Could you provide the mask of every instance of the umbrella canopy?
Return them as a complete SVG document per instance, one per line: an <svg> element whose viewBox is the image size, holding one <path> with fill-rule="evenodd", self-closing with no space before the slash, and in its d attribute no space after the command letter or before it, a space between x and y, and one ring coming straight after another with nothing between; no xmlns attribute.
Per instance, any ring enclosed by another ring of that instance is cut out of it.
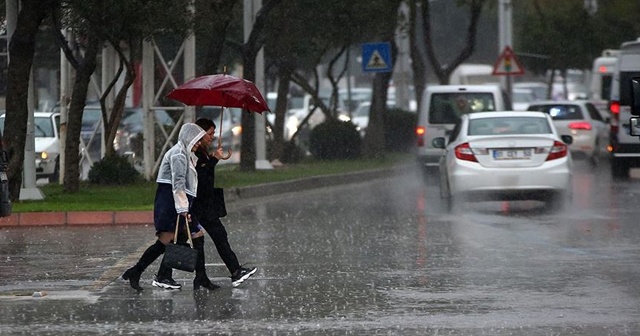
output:
<svg viewBox="0 0 640 336"><path fill-rule="evenodd" d="M196 106L206 106L235 107L254 112L260 113L270 110L264 98L255 85L250 81L233 76L224 74L211 75L201 76L188 81L178 87L168 94L167 97L181 102L187 105Z"/></svg>

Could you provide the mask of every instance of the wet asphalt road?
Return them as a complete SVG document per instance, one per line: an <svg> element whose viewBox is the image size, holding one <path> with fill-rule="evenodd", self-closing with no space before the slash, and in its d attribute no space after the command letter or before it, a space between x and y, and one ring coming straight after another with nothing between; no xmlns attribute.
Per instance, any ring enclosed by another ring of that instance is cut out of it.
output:
<svg viewBox="0 0 640 336"><path fill-rule="evenodd" d="M423 179L417 171L394 178L243 201L228 206L230 214L224 221L240 261L259 268L255 276L235 289L211 242L207 240L207 269L211 279L223 287L213 292L191 290L192 274L176 271L173 277L184 285L182 291L164 291L150 286L157 262L143 274L142 285L147 289L139 294L117 277L134 262L153 239L153 226L14 228L0 230L0 335L402 335L640 335L640 326L640 194L640 178L612 182L606 164L593 171L585 165L577 164L573 205L564 212L547 212L536 202L498 202L467 204L451 215L440 207L437 185ZM32 293L45 291L45 297L33 297Z"/></svg>

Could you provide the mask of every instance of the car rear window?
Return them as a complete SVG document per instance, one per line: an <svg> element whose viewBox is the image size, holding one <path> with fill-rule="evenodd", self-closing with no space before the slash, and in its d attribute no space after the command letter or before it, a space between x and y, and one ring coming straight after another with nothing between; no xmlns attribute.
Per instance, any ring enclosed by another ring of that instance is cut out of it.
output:
<svg viewBox="0 0 640 336"><path fill-rule="evenodd" d="M580 120L584 119L581 108L576 105L569 105L559 104L557 105L533 105L528 108L529 111L537 111L546 113L550 115L553 120Z"/></svg>
<svg viewBox="0 0 640 336"><path fill-rule="evenodd" d="M547 119L538 117L497 117L493 118L470 119L467 135L471 136L488 135L501 135L524 134L547 134L552 133Z"/></svg>
<svg viewBox="0 0 640 336"><path fill-rule="evenodd" d="M493 93L453 92L454 93L435 93L431 95L429 115L429 122L432 124L453 124L457 122L462 115L470 113L488 111L496 111L496 105Z"/></svg>

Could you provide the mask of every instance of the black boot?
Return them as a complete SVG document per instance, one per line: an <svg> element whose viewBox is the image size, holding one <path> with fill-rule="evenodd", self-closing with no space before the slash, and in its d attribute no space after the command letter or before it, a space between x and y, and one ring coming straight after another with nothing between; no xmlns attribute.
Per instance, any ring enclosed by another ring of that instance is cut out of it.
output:
<svg viewBox="0 0 640 336"><path fill-rule="evenodd" d="M122 277L125 280L129 280L130 286L138 291L142 291L143 289L139 284L139 282L142 272L160 256L164 253L165 249L165 245L161 242L158 239L154 244L149 247L143 254L137 263L132 267L125 271Z"/></svg>
<svg viewBox="0 0 640 336"><path fill-rule="evenodd" d="M204 241L204 237L193 238L193 244L198 253L195 270L196 276L194 280L193 285L194 290L198 290L201 286L209 290L214 290L221 287L220 286L213 284L207 276L206 273L205 264Z"/></svg>

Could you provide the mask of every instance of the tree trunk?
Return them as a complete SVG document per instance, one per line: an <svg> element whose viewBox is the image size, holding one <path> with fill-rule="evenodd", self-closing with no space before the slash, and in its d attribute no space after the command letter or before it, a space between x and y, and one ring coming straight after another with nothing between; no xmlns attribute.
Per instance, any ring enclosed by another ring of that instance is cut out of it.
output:
<svg viewBox="0 0 640 336"><path fill-rule="evenodd" d="M10 196L13 201L18 201L22 182L22 176L28 116L28 97L30 77L33 63L36 37L40 24L59 2L55 0L23 0L21 9L18 15L16 26L9 45L9 63L7 76L6 117L3 138L3 143L10 157L7 172L9 183Z"/></svg>
<svg viewBox="0 0 640 336"><path fill-rule="evenodd" d="M255 116L253 112L243 111L241 120L242 126L241 142L240 169L242 171L255 171L255 162L257 157L255 143ZM248 50L243 53L244 79L254 82L255 80L255 70L256 53Z"/></svg>
<svg viewBox="0 0 640 336"><path fill-rule="evenodd" d="M224 15L216 15L216 18L212 20L210 28L211 30L206 32L207 43L208 45L205 55L202 70L204 74L215 74L218 69L229 25L233 16L231 15L233 8L238 1L239 0L224 0L220 1L211 1L206 4L211 7L207 12L214 13L227 13Z"/></svg>
<svg viewBox="0 0 640 336"><path fill-rule="evenodd" d="M103 111L103 120L109 121L104 123L105 127L105 132L106 156L115 155L115 149L113 144L123 116L127 93L129 89L133 84L136 78L136 74L132 64L138 54L136 51L141 49L142 45L129 41L130 59L125 55L120 46L112 43L124 67L125 77L123 84L118 90L114 103L113 109L108 119L104 116L104 104L106 96L111 92L113 85L108 91L103 93L103 97L101 97L101 103ZM113 79L114 85L120 76L120 72L117 72ZM108 74L102 74L104 77Z"/></svg>
<svg viewBox="0 0 640 336"><path fill-rule="evenodd" d="M387 92L392 76L392 72L377 73L374 77L373 84L372 100L369 115L369 120L363 142L363 155L367 158L376 159L385 157L385 146L386 142L385 133L385 125L384 123L386 111ZM395 63L397 52L397 47L392 34L390 38L391 46L391 53L393 62Z"/></svg>
<svg viewBox="0 0 640 336"><path fill-rule="evenodd" d="M73 88L70 106L68 111L67 132L67 140L72 139L77 141L66 141L65 154L65 171L63 185L64 192L77 192L79 188L80 165L79 158L80 149L78 140L81 135L82 117L84 110L90 79L97 65L96 58L102 44L96 37L89 37L85 46L85 51L84 56L77 69Z"/></svg>
<svg viewBox="0 0 640 336"><path fill-rule="evenodd" d="M459 65L468 59L473 53L475 49L477 30L480 15L482 11L483 7L487 0L470 0L468 5L470 8L470 21L467 29L466 44L456 57L450 62L446 62L447 66L443 66L441 62L437 59L431 34L430 9L430 1L422 1L422 9L421 14L423 27L422 28L422 34L424 38L424 44L426 48L427 56L428 60L440 83L441 84L448 84L450 75L455 69ZM417 61L415 58L413 61Z"/></svg>
<svg viewBox="0 0 640 336"><path fill-rule="evenodd" d="M287 67L278 67L278 80L277 97L275 111L275 121L273 127L273 139L271 151L272 157L274 159L281 159L284 151L284 131L287 109L289 89L292 71Z"/></svg>
<svg viewBox="0 0 640 336"><path fill-rule="evenodd" d="M417 105L417 111L420 111L422 95L426 87L427 75L424 56L420 50L418 44L419 42L416 35L416 30L418 29L417 22L417 15L416 0L411 0L409 6L409 31L410 55L412 60L411 65L413 72L413 80L415 89L415 93Z"/></svg>

